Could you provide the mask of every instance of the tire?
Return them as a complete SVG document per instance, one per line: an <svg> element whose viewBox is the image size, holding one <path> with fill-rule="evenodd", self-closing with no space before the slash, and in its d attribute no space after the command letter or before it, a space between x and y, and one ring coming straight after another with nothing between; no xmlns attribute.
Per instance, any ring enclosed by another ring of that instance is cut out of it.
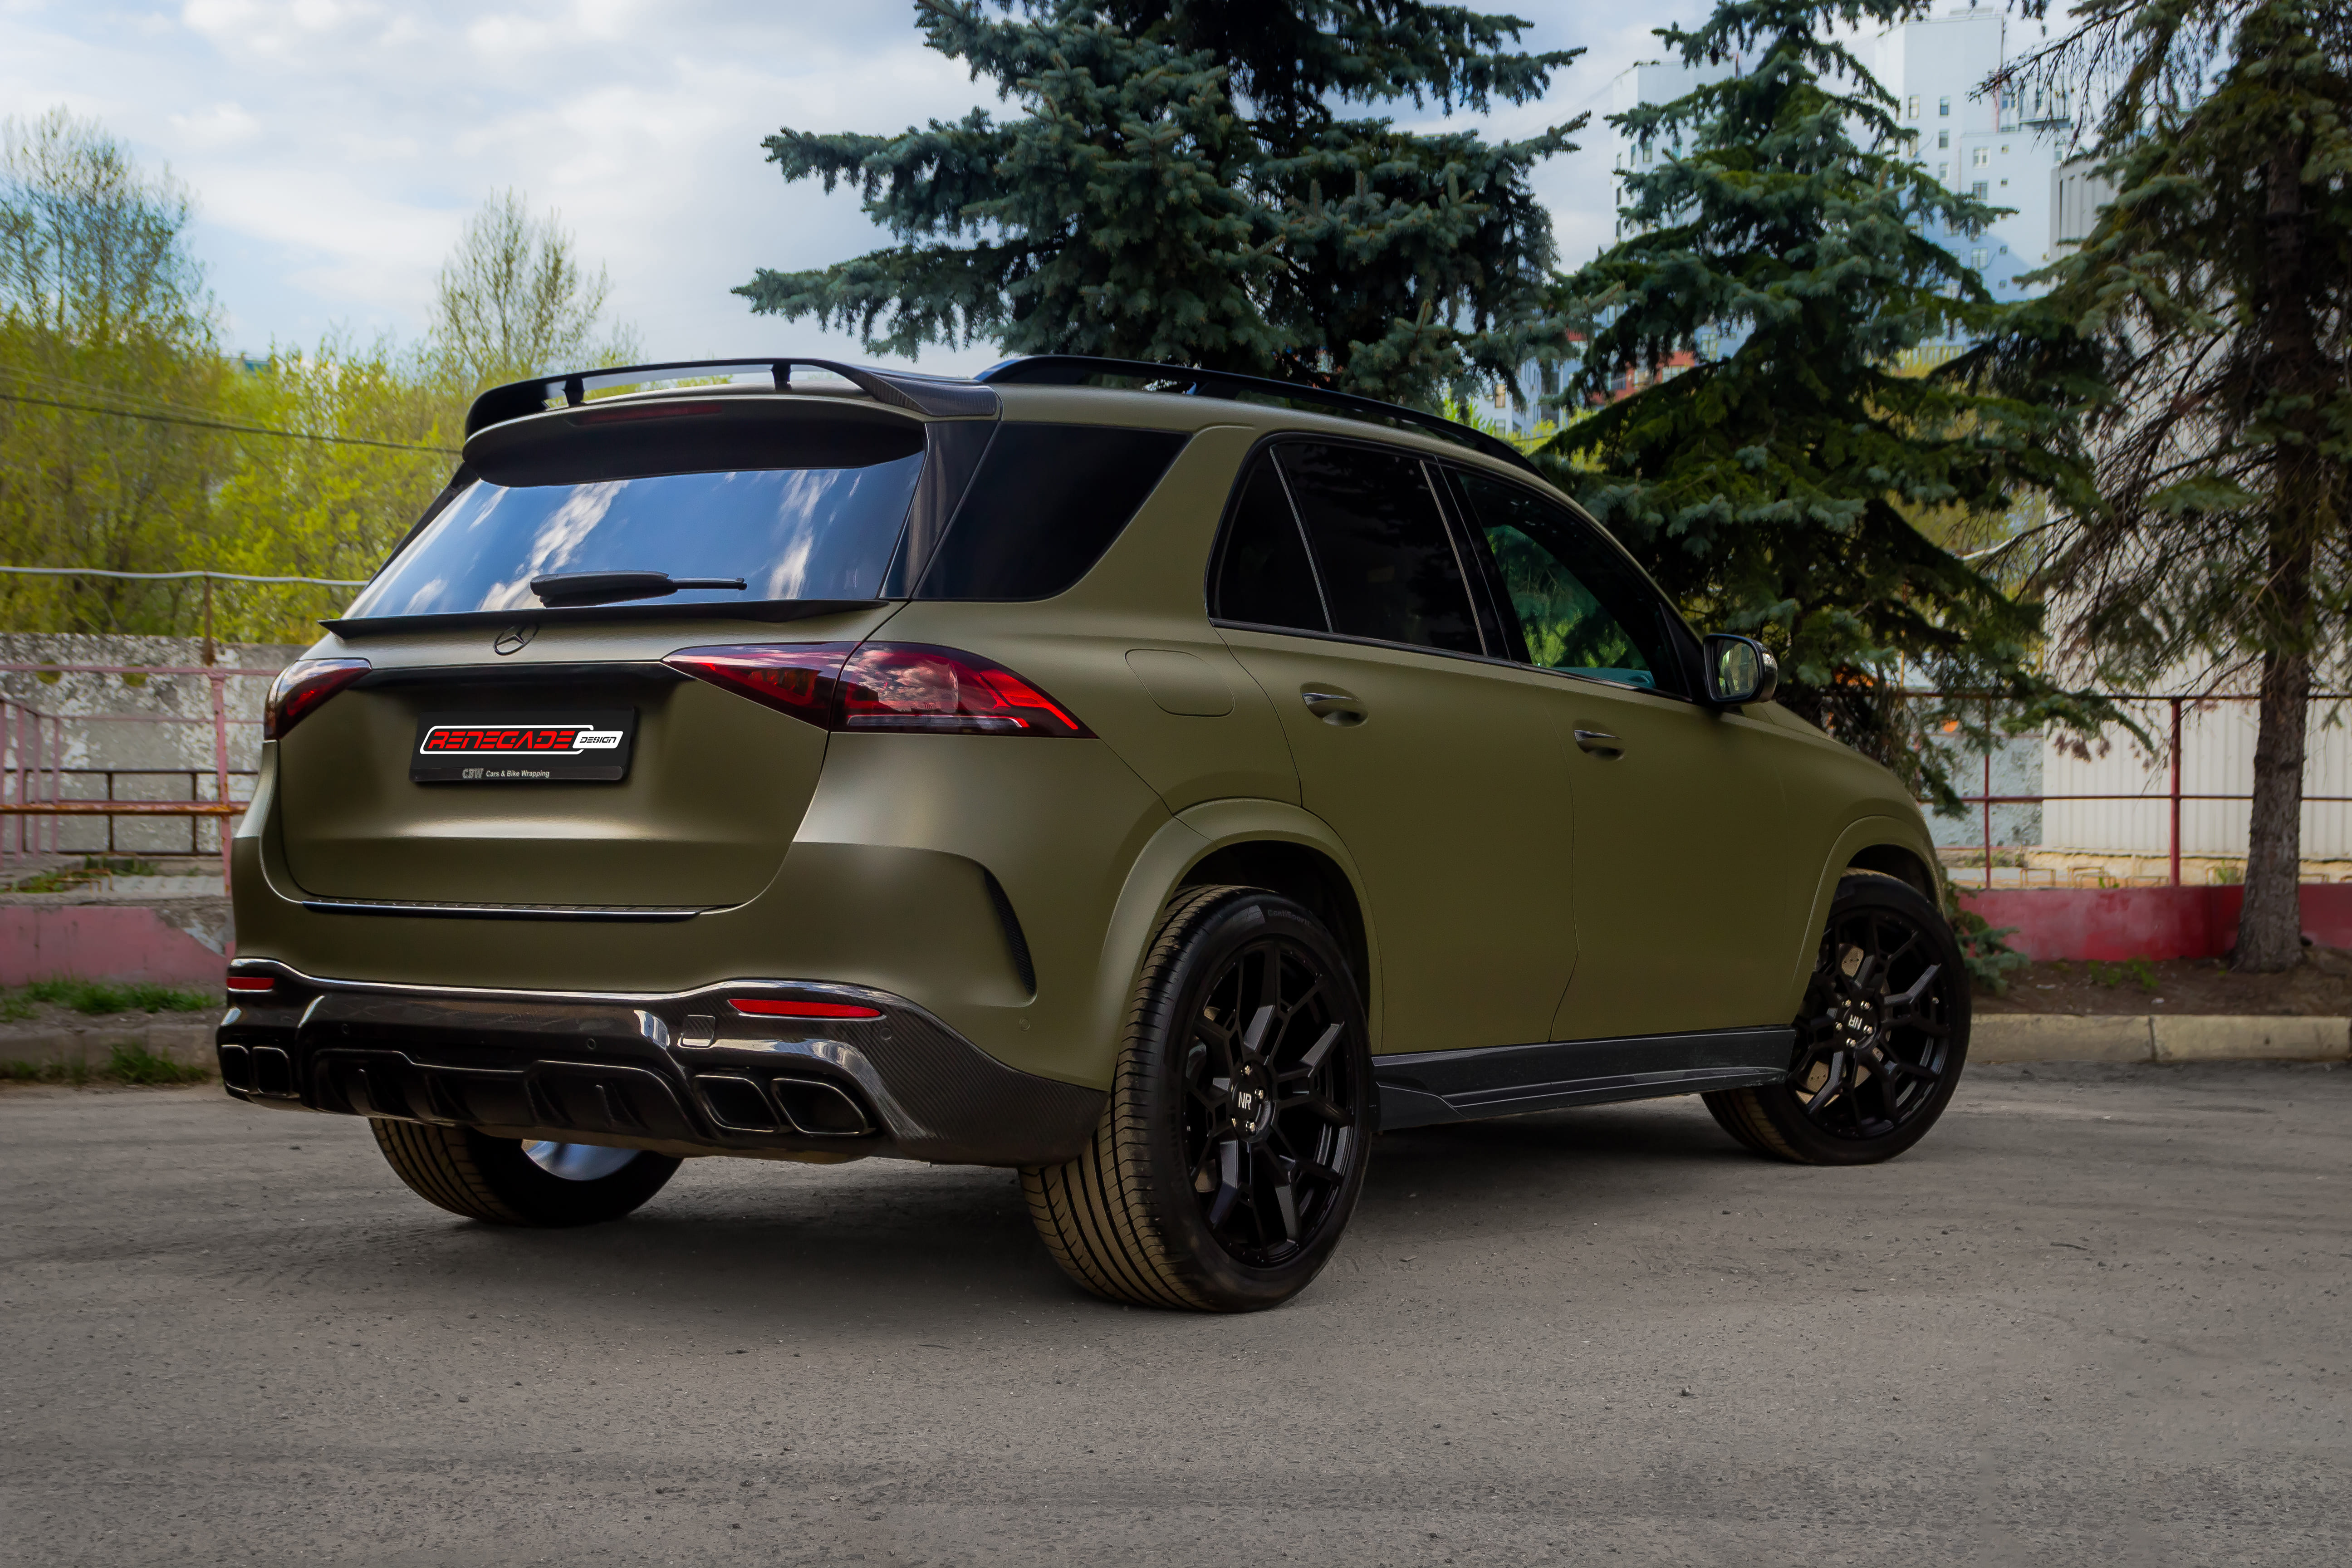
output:
<svg viewBox="0 0 2352 1568"><path fill-rule="evenodd" d="M1185 889L1169 908L1144 963L1118 1053L1111 1098L1088 1150L1067 1163L1024 1170L1022 1182L1034 1224L1055 1261L1079 1285L1107 1300L1164 1308L1236 1312L1279 1306L1305 1288L1329 1259L1362 1189L1373 1125L1368 1031L1355 983L1338 943L1302 905L1265 890L1236 887Z"/></svg>
<svg viewBox="0 0 2352 1568"><path fill-rule="evenodd" d="M553 1173L515 1140L491 1138L471 1129L371 1118L376 1142L395 1173L416 1194L450 1213L494 1225L542 1227L573 1226L620 1219L651 1199L678 1169L679 1159L643 1151L593 1150L593 1156L629 1154L615 1169L610 1161L592 1158L585 1180ZM582 1145L535 1145L550 1165L563 1163L549 1152L588 1149Z"/></svg>
<svg viewBox="0 0 2352 1568"><path fill-rule="evenodd" d="M1797 1025L1798 1041L1787 1080L1778 1085L1709 1093L1702 1097L1719 1125L1742 1145L1769 1157L1811 1164L1862 1165L1889 1159L1914 1146L1938 1120L1954 1093L1965 1064L1970 1023L1969 982L1959 948L1943 915L1927 897L1899 879L1880 873L1849 872L1840 881Z"/></svg>

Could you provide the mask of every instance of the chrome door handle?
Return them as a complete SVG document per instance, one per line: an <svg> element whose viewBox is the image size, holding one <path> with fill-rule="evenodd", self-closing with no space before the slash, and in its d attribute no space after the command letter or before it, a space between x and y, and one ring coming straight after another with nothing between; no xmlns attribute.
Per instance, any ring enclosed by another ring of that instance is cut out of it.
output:
<svg viewBox="0 0 2352 1568"><path fill-rule="evenodd" d="M1603 731L1578 729L1573 731L1577 745L1585 752L1607 759L1614 759L1622 756L1622 748L1615 735Z"/></svg>

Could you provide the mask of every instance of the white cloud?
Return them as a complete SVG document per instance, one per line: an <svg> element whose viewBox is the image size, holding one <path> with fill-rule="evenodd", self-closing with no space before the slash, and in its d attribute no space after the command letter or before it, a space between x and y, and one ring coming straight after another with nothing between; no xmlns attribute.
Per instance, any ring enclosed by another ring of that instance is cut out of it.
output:
<svg viewBox="0 0 2352 1568"><path fill-rule="evenodd" d="M436 269L465 218L492 192L511 187L565 217L586 256L609 267L617 314L637 324L656 358L805 349L863 357L851 341L754 315L729 290L761 267L805 268L884 244L849 193L782 182L759 143L779 126L884 132L983 104L1001 113L992 85L921 46L905 5L725 0L16 0L0 6L0 104L30 114L59 102L100 120L193 186L205 216L196 237L240 347L310 340L338 323L363 332L420 329ZM1660 53L1650 27L1698 14L1700 0L1631 7L1559 0L1515 8L1534 19L1525 47L1592 47L1542 100L1477 120L1494 135L1522 135L1605 103L1608 81L1630 60ZM1583 260L1606 238L1612 220L1603 132L1597 124L1580 138L1589 149L1542 169L1537 188L1555 213L1563 261ZM973 369L996 357L987 347L924 354L925 369Z"/></svg>

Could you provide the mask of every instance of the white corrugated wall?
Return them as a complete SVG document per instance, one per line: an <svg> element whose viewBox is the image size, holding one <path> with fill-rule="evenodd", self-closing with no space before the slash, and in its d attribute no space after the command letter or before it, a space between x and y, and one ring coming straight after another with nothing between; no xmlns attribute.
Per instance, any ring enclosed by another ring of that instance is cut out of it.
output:
<svg viewBox="0 0 2352 1568"><path fill-rule="evenodd" d="M2153 754L2120 728L2107 731L2105 754L2080 759L2058 738L2044 740L2042 791L2047 795L2086 794L2130 795L2136 800L2047 802L2043 809L2042 843L2045 848L2162 856L2168 849L2170 707L2158 701L2127 704L2158 742ZM2183 701L2181 793L2243 795L2251 793L2257 707L2252 700ZM2352 704L2313 704L2305 780L2305 795L2352 796ZM2242 800L2184 802L2181 810L2181 854L2200 857L2243 857L2248 847L2248 802ZM2303 815L2302 854L2306 858L2352 858L2352 805L2306 803Z"/></svg>

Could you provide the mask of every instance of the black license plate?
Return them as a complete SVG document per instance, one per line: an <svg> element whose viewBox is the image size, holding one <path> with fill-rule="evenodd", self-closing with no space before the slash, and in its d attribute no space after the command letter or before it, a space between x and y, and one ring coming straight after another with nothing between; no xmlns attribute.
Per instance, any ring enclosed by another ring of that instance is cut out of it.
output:
<svg viewBox="0 0 2352 1568"><path fill-rule="evenodd" d="M409 771L412 781L478 783L618 782L626 776L635 729L635 710L549 711L522 714L442 713L421 716Z"/></svg>

